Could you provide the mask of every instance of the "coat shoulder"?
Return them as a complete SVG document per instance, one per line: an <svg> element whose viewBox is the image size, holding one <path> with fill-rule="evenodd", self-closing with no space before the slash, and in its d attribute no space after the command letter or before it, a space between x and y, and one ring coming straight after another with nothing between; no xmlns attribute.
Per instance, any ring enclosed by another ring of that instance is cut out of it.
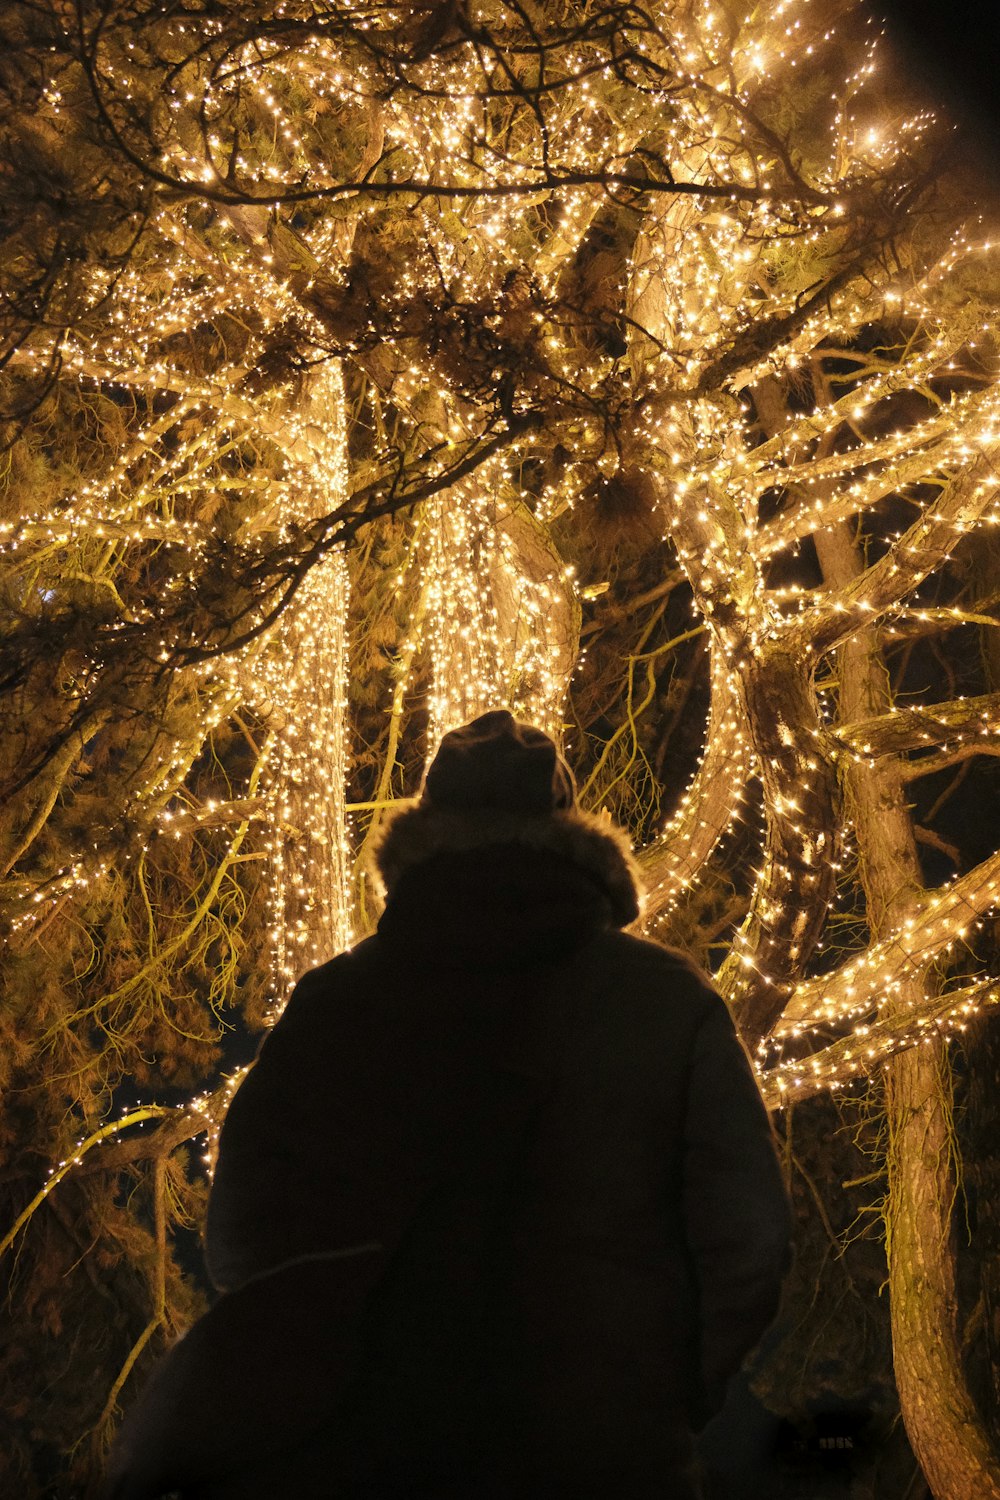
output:
<svg viewBox="0 0 1000 1500"><path fill-rule="evenodd" d="M709 979L686 955L647 939L622 932L607 931L599 936L576 956L572 972L567 972L560 987L569 1002L576 1023L587 1017L598 1032L653 1059L668 1053L680 1062L691 1055L696 1044L735 1033L729 1010Z"/></svg>
<svg viewBox="0 0 1000 1500"><path fill-rule="evenodd" d="M303 974L296 984L279 1022L285 1032L311 1019L318 1008L324 1009L337 1002L338 998L356 995L359 985L368 974L377 960L377 943L375 938L368 938L355 947L340 954Z"/></svg>
<svg viewBox="0 0 1000 1500"><path fill-rule="evenodd" d="M378 946L377 939L372 936L308 971L299 979L293 992L293 999L298 995L325 991L339 986L341 982L354 982L358 973L370 967L376 956Z"/></svg>
<svg viewBox="0 0 1000 1500"><path fill-rule="evenodd" d="M651 940L624 931L609 931L600 935L593 946L601 964L627 975L636 983L705 1014L726 1008L710 977L684 953Z"/></svg>

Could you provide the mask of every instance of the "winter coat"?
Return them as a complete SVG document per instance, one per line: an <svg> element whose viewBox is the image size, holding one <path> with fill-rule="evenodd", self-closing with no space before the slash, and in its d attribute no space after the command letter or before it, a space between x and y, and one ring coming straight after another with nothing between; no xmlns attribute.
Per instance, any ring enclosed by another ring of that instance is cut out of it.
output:
<svg viewBox="0 0 1000 1500"><path fill-rule="evenodd" d="M294 1472L297 1495L690 1495L691 1432L719 1407L726 1383L774 1316L788 1253L789 1217L768 1119L726 1007L701 974L676 953L618 930L637 914L632 870L621 840L597 821L572 812L539 819L454 817L419 805L394 821L379 857L391 893L376 936L304 977L234 1100L223 1128L206 1232L207 1267L224 1296L205 1322L230 1320L236 1333L207 1333L133 1418L120 1471L142 1450L146 1484L114 1492L125 1498L188 1482L187 1495L263 1495L248 1476ZM225 1435L195 1434L194 1409L224 1385ZM199 1491L189 1475L214 1469L240 1478Z"/></svg>

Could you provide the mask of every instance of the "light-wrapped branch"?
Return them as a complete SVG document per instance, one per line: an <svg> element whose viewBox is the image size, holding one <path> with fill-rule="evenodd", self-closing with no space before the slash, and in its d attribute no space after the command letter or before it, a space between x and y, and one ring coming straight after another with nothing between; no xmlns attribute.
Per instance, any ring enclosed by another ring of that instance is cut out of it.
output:
<svg viewBox="0 0 1000 1500"><path fill-rule="evenodd" d="M711 695L704 755L672 818L654 843L640 853L639 860L647 891L645 919L652 923L671 907L683 890L694 882L737 815L750 774L750 753L734 678L727 668L720 649L715 644L711 662Z"/></svg>
<svg viewBox="0 0 1000 1500"><path fill-rule="evenodd" d="M793 1059L772 1061L760 1073L761 1090L770 1108L780 1107L844 1085L873 1073L880 1063L901 1050L960 1031L983 1006L1000 1004L1000 984L989 976L962 988L928 995L926 1004L904 1013L896 1010L867 1024L856 1024L849 1033L807 1055Z"/></svg>
<svg viewBox="0 0 1000 1500"><path fill-rule="evenodd" d="M971 753L995 753L1000 736L1000 694L993 693L967 698L960 697L940 703L902 706L885 715L837 728L833 737L853 754L865 760L887 755L903 755L908 752L939 749L950 759L952 751L962 748ZM939 756L932 755L910 762L906 773L910 778L930 774L944 763Z"/></svg>
<svg viewBox="0 0 1000 1500"><path fill-rule="evenodd" d="M835 890L835 870L839 833L839 791L826 731L822 724L808 666L779 645L742 663L740 690L750 731L750 741L763 786L766 831L763 867L756 883L749 912L716 979L733 1008L744 1040L753 1046L765 1037L782 1013L797 978L802 974L818 943Z"/></svg>
<svg viewBox="0 0 1000 1500"><path fill-rule="evenodd" d="M846 1018L863 1016L892 1000L898 987L933 960L943 956L966 935L967 929L1000 902L1000 851L987 858L952 883L915 900L912 914L885 938L830 974L808 980L797 986L774 1033L776 1037L791 1035L811 1025L838 1025Z"/></svg>
<svg viewBox="0 0 1000 1500"><path fill-rule="evenodd" d="M826 596L814 611L806 612L796 623L796 634L818 657L850 637L860 625L897 604L948 558L957 542L995 502L1000 478L1000 445L993 440L947 484L939 496L877 562L865 569L854 581Z"/></svg>

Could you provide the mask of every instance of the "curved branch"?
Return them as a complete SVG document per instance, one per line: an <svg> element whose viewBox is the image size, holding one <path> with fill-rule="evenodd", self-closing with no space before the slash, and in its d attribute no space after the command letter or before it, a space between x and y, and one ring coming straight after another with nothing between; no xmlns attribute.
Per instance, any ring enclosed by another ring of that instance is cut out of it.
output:
<svg viewBox="0 0 1000 1500"><path fill-rule="evenodd" d="M952 745L957 737L971 737L970 753L975 753L981 740L983 750L989 750L994 737L1000 733L1000 692L956 699L934 704L904 705L886 714L856 723L837 727L832 737L851 753L867 758ZM926 759L910 763L909 774L913 776L928 774Z"/></svg>
<svg viewBox="0 0 1000 1500"><path fill-rule="evenodd" d="M873 618L899 603L947 558L959 537L975 524L995 499L1000 481L1000 443L992 442L981 450L970 465L948 483L940 495L877 562L871 565L847 585L828 594L817 607L796 618L788 636L807 644L818 658L852 636L861 623L868 626Z"/></svg>
<svg viewBox="0 0 1000 1500"><path fill-rule="evenodd" d="M736 816L750 773L750 759L735 680L726 666L721 649L713 641L710 707L705 739L706 751L674 814L654 844L639 852L638 860L647 890L644 918L649 925L669 909L684 889L693 884Z"/></svg>
<svg viewBox="0 0 1000 1500"><path fill-rule="evenodd" d="M62 1179L80 1164L85 1154L130 1126L143 1123L147 1120L178 1115L176 1107L151 1105L142 1107L123 1116L118 1120L102 1127L78 1143L72 1154L56 1167L0 1241L0 1258L6 1252L37 1210ZM189 1109L182 1111L185 1121L197 1119L201 1123L189 1133L193 1135L207 1128L207 1121L199 1111Z"/></svg>
<svg viewBox="0 0 1000 1500"><path fill-rule="evenodd" d="M774 1035L784 1037L812 1024L839 1024L846 1015L864 1015L884 1001L901 982L920 972L963 936L968 927L1000 903L1000 850L951 883L934 892L914 898L912 914L887 937L829 975L807 980L795 988Z"/></svg>
<svg viewBox="0 0 1000 1500"><path fill-rule="evenodd" d="M988 977L960 989L928 995L926 1005L903 1016L895 1012L867 1024L855 1026L851 1033L804 1057L795 1060L774 1062L761 1071L760 1082L765 1100L771 1108L794 1103L868 1075L890 1056L962 1027L965 1021L983 1006L1000 1004L1000 983Z"/></svg>

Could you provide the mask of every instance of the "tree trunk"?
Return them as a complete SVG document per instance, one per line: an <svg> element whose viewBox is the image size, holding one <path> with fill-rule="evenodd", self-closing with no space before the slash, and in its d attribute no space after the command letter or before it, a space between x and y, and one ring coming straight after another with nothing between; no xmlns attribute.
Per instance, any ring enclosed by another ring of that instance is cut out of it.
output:
<svg viewBox="0 0 1000 1500"><path fill-rule="evenodd" d="M1000 1466L969 1390L961 1359L952 1217L956 1189L951 1079L945 1044L937 1041L900 1053L889 1063L886 1100L891 1139L886 1223L895 1375L905 1427L935 1500L996 1500L1000 1495Z"/></svg>
<svg viewBox="0 0 1000 1500"><path fill-rule="evenodd" d="M966 1177L973 1195L974 1211L973 1251L978 1277L983 1345L977 1352L982 1362L979 1368L981 1395L994 1444L1000 1439L1000 1017L988 1014L978 1019L970 1028L967 1051L972 1063L968 1100L967 1135L971 1160L966 1167Z"/></svg>
<svg viewBox="0 0 1000 1500"><path fill-rule="evenodd" d="M956 1183L951 1077L945 1042L935 1040L895 1055L887 1065L886 1108L890 1141L886 1227L894 1366L906 1432L936 1500L1000 1500L1000 1468L962 1368L957 1299L953 1219ZM843 780L855 822L871 935L877 941L915 910L921 887L921 871L898 759L885 755L872 764L849 762ZM841 716L850 721L886 712L892 705L879 651L870 632L853 638L840 650ZM840 587L862 570L862 562L847 525L817 535L817 550L827 582ZM935 975L928 971L914 973L900 983L885 1004L904 1009L924 995Z"/></svg>

